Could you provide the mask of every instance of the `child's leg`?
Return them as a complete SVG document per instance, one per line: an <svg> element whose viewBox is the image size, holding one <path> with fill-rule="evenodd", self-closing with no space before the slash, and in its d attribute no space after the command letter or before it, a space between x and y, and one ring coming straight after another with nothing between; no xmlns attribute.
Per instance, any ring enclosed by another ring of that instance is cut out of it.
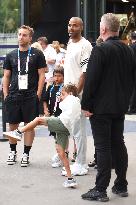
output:
<svg viewBox="0 0 136 205"><path fill-rule="evenodd" d="M47 121L45 117L36 117L34 120L24 126L19 128L19 131L23 133L30 130L34 129L37 125L43 125L47 126Z"/></svg>
<svg viewBox="0 0 136 205"><path fill-rule="evenodd" d="M67 177L69 178L73 177L71 175L70 164L69 166L69 161L65 154L65 150L60 146L62 145L56 144L56 149L58 154L60 158L63 163L64 166L67 173Z"/></svg>

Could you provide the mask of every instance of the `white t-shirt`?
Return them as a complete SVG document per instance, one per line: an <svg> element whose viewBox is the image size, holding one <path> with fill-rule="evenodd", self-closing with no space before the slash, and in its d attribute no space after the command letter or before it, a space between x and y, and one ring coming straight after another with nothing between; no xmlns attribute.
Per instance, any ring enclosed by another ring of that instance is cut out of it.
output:
<svg viewBox="0 0 136 205"><path fill-rule="evenodd" d="M65 54L65 53L61 51L60 52L56 54L56 61L55 65L60 65L62 60L63 58L64 60Z"/></svg>
<svg viewBox="0 0 136 205"><path fill-rule="evenodd" d="M64 125L68 130L70 132L71 136L74 136L76 134L76 130L78 130L80 122L81 111L81 107L80 100L79 98L72 95L68 95L63 101L59 103L59 107L62 111L62 112L58 118L61 120Z"/></svg>
<svg viewBox="0 0 136 205"><path fill-rule="evenodd" d="M77 85L80 77L83 72L86 72L88 61L92 50L92 46L90 42L83 37L82 36L81 40L75 43L70 40L68 44L66 53L64 61L64 84L72 83Z"/></svg>
<svg viewBox="0 0 136 205"><path fill-rule="evenodd" d="M52 46L48 45L47 47L43 52L46 60L51 59L52 60L56 60L56 52L54 48ZM55 63L53 64L48 64L47 62L47 66L49 70L48 74L47 72L46 75L46 79L50 79L48 78L53 77L53 72L55 67Z"/></svg>

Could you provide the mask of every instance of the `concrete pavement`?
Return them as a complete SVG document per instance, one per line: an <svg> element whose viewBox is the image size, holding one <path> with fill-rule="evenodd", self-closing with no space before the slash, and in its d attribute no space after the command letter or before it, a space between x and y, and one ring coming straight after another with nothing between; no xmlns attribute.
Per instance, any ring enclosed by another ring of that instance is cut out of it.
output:
<svg viewBox="0 0 136 205"><path fill-rule="evenodd" d="M100 204L100 202L89 201L85 201L80 198L81 194L86 192L90 188L94 186L94 183L96 174L96 170L90 168L88 175L84 176L80 176L76 177L78 184L77 189L71 189L63 188L62 184L66 178L59 175L61 168L55 168L57 169L51 167L51 157L55 154L54 139L51 137L40 137L36 136L30 156L31 165L26 168L20 168L20 159L22 154L23 148L23 142L18 142L18 161L16 165L10 166L6 165L7 157L9 150L8 142L0 142L0 152L1 150L0 159L0 205L40 205L70 205L68 204L81 205ZM125 139L128 150L129 156L128 180L129 184L128 188L130 196L126 198L120 198L116 196L111 193L111 189L115 176L114 171L112 171L112 176L110 185L107 191L110 198L110 202L105 202L110 205L116 205L114 204L123 205L135 205L136 203L136 139L136 133L125 133ZM88 136L87 162L93 159L94 150L92 137ZM73 143L72 139L70 139L70 151L72 157L72 149Z"/></svg>

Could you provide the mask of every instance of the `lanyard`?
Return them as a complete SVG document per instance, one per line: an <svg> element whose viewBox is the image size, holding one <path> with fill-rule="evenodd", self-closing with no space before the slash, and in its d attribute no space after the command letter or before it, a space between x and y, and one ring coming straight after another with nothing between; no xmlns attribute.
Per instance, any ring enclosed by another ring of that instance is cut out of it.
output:
<svg viewBox="0 0 136 205"><path fill-rule="evenodd" d="M28 65L30 57L31 47L29 47L28 52L27 58L26 61L26 67L25 70L27 74L28 71ZM21 71L20 62L20 56L19 47L18 50L18 71L20 76L20 69Z"/></svg>
<svg viewBox="0 0 136 205"><path fill-rule="evenodd" d="M57 112L56 111L57 105L60 100L59 98L61 90L62 90L63 84L60 84L59 87L59 89L56 93L55 105L54 106L53 113ZM49 103L50 105L50 101L52 90L53 92L54 85L53 85L50 90L50 94Z"/></svg>

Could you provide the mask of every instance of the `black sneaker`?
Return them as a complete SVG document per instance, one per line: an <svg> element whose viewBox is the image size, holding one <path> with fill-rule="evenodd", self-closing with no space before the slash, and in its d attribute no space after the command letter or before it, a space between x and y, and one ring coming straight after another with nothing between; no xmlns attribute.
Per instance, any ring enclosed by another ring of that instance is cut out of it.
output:
<svg viewBox="0 0 136 205"><path fill-rule="evenodd" d="M17 157L17 153L15 151L11 151L9 154L7 162L8 165L14 165L16 162Z"/></svg>
<svg viewBox="0 0 136 205"><path fill-rule="evenodd" d="M82 199L86 200L90 200L91 201L93 200L98 201L105 202L109 201L109 197L107 195L106 191L101 192L97 190L95 189L97 188L92 188L94 189L90 189L87 193L81 195Z"/></svg>
<svg viewBox="0 0 136 205"><path fill-rule="evenodd" d="M115 187L117 186L113 186L112 189L112 193L119 195L121 197L128 197L128 193L127 189L121 190L120 188L120 190Z"/></svg>
<svg viewBox="0 0 136 205"><path fill-rule="evenodd" d="M94 167L96 164L95 159L93 162L89 162L88 166L90 167Z"/></svg>
<svg viewBox="0 0 136 205"><path fill-rule="evenodd" d="M21 163L21 167L26 167L30 164L29 159L29 155L25 153L24 152L22 158Z"/></svg>

